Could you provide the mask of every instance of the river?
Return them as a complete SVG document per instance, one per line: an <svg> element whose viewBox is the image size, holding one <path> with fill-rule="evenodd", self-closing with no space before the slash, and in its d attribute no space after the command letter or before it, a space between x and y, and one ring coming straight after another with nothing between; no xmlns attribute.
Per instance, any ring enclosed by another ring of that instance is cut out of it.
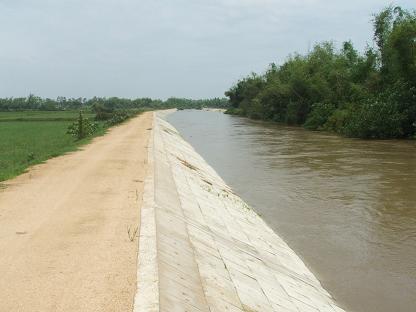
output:
<svg viewBox="0 0 416 312"><path fill-rule="evenodd" d="M416 141L368 141L343 138L332 134L307 131L300 128L255 121L244 118L226 115L220 112L185 110L170 114L168 119L233 189L264 218L267 223L293 248L320 280L324 286L343 307L352 312L416 312Z"/></svg>

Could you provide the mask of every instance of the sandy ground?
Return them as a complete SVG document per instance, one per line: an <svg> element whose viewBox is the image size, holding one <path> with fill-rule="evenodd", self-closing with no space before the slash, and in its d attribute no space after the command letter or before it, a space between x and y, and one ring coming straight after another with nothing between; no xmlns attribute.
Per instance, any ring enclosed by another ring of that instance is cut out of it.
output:
<svg viewBox="0 0 416 312"><path fill-rule="evenodd" d="M114 129L106 135L95 140L80 151L53 159L8 182L9 186L0 191L0 312L27 311L78 311L131 311L136 285L137 237L133 243L128 238L127 227L136 228L139 223L139 209L142 198L143 182L146 173L147 145L152 125L152 113L146 113Z"/></svg>

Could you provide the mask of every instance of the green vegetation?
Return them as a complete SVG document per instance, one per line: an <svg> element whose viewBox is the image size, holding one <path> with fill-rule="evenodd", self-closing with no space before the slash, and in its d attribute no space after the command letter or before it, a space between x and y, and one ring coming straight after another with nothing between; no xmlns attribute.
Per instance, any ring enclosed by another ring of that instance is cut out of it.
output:
<svg viewBox="0 0 416 312"><path fill-rule="evenodd" d="M121 111L115 111L112 115L106 122L107 126L112 126L121 123L139 113L136 111L128 110L130 111L123 110Z"/></svg>
<svg viewBox="0 0 416 312"><path fill-rule="evenodd" d="M34 115L33 112L0 112L0 181L11 178L23 172L29 166L40 163L48 159L76 149L81 145L90 141L91 137L80 140L75 140L70 134L66 134L69 124L77 118L78 111L66 112L36 112ZM101 135L105 133L106 128L103 123L99 123L94 136Z"/></svg>
<svg viewBox="0 0 416 312"><path fill-rule="evenodd" d="M78 140L81 140L89 136L92 136L98 129L98 124L94 122L92 122L87 118L84 117L82 111L80 111L79 114L77 121L74 122L70 125L69 126L67 130L67 134L70 134Z"/></svg>
<svg viewBox="0 0 416 312"><path fill-rule="evenodd" d="M116 110L108 111L107 118L103 120L95 111L24 111L0 112L0 181L11 178L23 172L29 166L40 163L50 158L63 154L67 152L76 150L79 146L89 142L91 138L104 134L108 127L121 123L128 119L141 113L143 110L135 110L126 111Z"/></svg>
<svg viewBox="0 0 416 312"><path fill-rule="evenodd" d="M0 123L4 121L72 121L78 118L79 111L10 111L8 112L0 112ZM95 118L94 112L84 112L84 116L88 118Z"/></svg>
<svg viewBox="0 0 416 312"><path fill-rule="evenodd" d="M0 112L0 181L6 180L15 176L23 172L29 166L40 163L50 158L75 150L80 146L88 142L94 137L104 134L108 127L118 124L133 116L138 114L144 110L132 110L128 111L115 111L110 114L108 120L97 120L96 114L92 112L64 111L33 111L11 112ZM97 121L90 121L95 118Z"/></svg>
<svg viewBox="0 0 416 312"><path fill-rule="evenodd" d="M76 149L87 142L93 137L104 134L107 128L123 122L128 119L146 110L155 109L176 108L180 109L193 108L200 109L204 107L214 107L225 108L228 104L227 99L193 100L172 98L165 101L148 99L93 98L88 100L84 99L68 99L60 97L55 100L45 99L31 95L25 98L16 98L0 99L0 181L11 178L23 172L29 166L40 163L48 159Z"/></svg>
<svg viewBox="0 0 416 312"><path fill-rule="evenodd" d="M281 66L271 65L263 75L253 74L239 81L226 93L231 107L227 112L257 119L271 120L294 125L301 125L310 130L330 130L347 136L363 138L410 138L416 136L416 12L409 12L398 7L387 7L373 18L375 48L368 47L362 55L355 50L351 42L345 42L340 50L335 49L334 44L327 42L316 45L312 51L306 55L297 54L291 57Z"/></svg>
<svg viewBox="0 0 416 312"><path fill-rule="evenodd" d="M103 98L95 97L90 99L80 98L75 99L73 98L68 99L64 97L59 97L56 99L44 99L30 94L28 97L18 98L6 98L0 99L0 111L61 111L68 110L77 111L81 109L87 110L93 107L99 107L103 109L111 111L120 110L133 110L156 109L167 109L171 108L186 109L200 109L205 107L216 108L228 108L228 102L226 98L221 99L217 98L211 99L196 100L177 98L170 98L165 101L159 100L154 100L149 98L127 99L114 97L108 98Z"/></svg>

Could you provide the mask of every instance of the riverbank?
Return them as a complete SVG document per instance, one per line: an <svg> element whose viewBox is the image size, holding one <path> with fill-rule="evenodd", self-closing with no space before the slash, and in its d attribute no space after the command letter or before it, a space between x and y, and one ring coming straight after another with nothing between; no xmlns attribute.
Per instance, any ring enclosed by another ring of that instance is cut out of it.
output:
<svg viewBox="0 0 416 312"><path fill-rule="evenodd" d="M236 82L225 94L229 99L230 108L228 112L255 119L276 121L292 125L300 125L310 130L328 130L350 137L366 139L401 139L416 138L416 112L415 108L416 84L416 58L414 58L415 42L409 39L409 34L416 35L416 13L412 10L403 9L399 6L388 6L373 16L372 21L376 45L362 53L355 49L351 41L345 41L340 48L331 41L327 41L317 44L305 54L296 53L290 56L281 64L272 64L261 74L252 73Z"/></svg>
<svg viewBox="0 0 416 312"><path fill-rule="evenodd" d="M131 311L136 287L137 240L134 233L139 230L139 214L147 165L147 145L152 122L152 112L143 114L109 130L106 135L95 139L79 151L51 159L43 164L31 167L27 173L7 181L7 188L0 190L0 288L0 311L43 312L54 311L77 312L81 311L120 312Z"/></svg>
<svg viewBox="0 0 416 312"><path fill-rule="evenodd" d="M259 216L240 198L235 194L205 161L179 134L170 124L155 114L153 124L153 134L149 148L149 174L145 184L145 195L142 209L138 264L138 289L135 301L134 312L172 311L343 311L297 255L277 234L273 232Z"/></svg>
<svg viewBox="0 0 416 312"><path fill-rule="evenodd" d="M364 137L347 135L347 134L330 127L312 128L299 124L289 124L282 121L275 121L271 119L254 118L244 113L238 109L231 108L226 110L219 110L223 113L232 116L249 119L253 121L268 123L281 126L288 127L300 128L306 131L316 132L325 134L329 134L347 138L359 139L365 141L403 141L416 142L416 137L415 135L408 137L380 137L372 136Z"/></svg>
<svg viewBox="0 0 416 312"><path fill-rule="evenodd" d="M138 312L167 311L325 311L338 312L343 311L296 254L248 205L237 196L195 150L179 134L171 125L160 117L170 113L165 111L158 113L146 113L110 130L108 134L95 140L80 151L52 159L7 182L8 188L0 190L0 270L1 278L0 311L132 311ZM139 233L139 245L136 241L136 233Z"/></svg>
<svg viewBox="0 0 416 312"><path fill-rule="evenodd" d="M412 239L416 230L416 211L413 206L416 201L416 155L415 142L403 140L377 140L371 141L346 138L324 132L317 132L270 122L255 121L219 113L192 110L175 112L166 118L193 147L248 204L293 248L321 282L347 310L359 312L390 312L396 310L407 312L414 312L416 293L416 275L408 273L414 271L416 255L416 241Z"/></svg>

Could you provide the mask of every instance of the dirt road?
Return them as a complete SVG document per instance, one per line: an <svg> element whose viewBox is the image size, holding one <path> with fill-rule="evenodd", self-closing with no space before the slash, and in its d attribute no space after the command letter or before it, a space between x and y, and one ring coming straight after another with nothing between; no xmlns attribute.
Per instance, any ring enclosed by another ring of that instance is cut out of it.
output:
<svg viewBox="0 0 416 312"><path fill-rule="evenodd" d="M114 129L106 135L95 140L80 151L53 159L8 182L9 186L0 191L0 312L28 311L33 312L63 311L67 312L104 311L131 311L136 285L137 238L131 243L127 233L127 227L136 228L139 223L139 211L146 168L147 152L146 147L152 125L152 113L146 113Z"/></svg>

